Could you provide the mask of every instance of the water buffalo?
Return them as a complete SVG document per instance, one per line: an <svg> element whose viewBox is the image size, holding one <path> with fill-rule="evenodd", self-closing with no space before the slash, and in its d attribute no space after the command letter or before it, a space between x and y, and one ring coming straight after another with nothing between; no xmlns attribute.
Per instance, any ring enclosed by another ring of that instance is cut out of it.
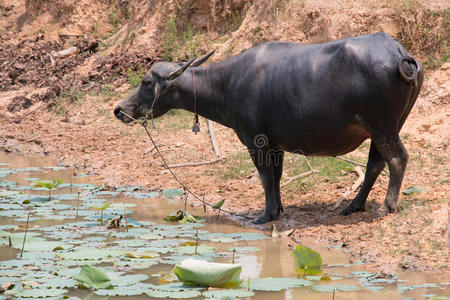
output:
<svg viewBox="0 0 450 300"><path fill-rule="evenodd" d="M280 191L284 151L294 152L306 155L335 156L351 152L369 137L371 142L365 178L359 193L340 214L345 215L364 210L367 197L377 177L387 162L390 174L388 190L384 203L376 213L381 216L396 210L399 192L408 158L408 154L400 140L399 133L418 96L423 80L423 70L421 64L409 55L401 45L384 32L319 44L306 45L289 42L269 42L254 47L238 55L204 67L199 67L210 55L184 63L158 62L153 65L134 92L114 108L114 115L127 124L133 120L124 114L137 118L145 116L151 111L156 118L175 108L188 110L233 129L241 141L248 149L260 176L265 193L265 210L255 223L263 223L277 218L282 210Z"/></svg>

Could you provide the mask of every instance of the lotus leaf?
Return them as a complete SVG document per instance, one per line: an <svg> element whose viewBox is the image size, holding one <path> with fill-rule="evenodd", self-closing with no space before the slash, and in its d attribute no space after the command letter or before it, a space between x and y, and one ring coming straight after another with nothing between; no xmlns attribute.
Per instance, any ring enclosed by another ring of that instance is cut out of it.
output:
<svg viewBox="0 0 450 300"><path fill-rule="evenodd" d="M168 198L172 199L177 196L181 196L185 194L184 193L182 190L178 189L168 189L163 191L163 195Z"/></svg>
<svg viewBox="0 0 450 300"><path fill-rule="evenodd" d="M295 249L292 253L295 263L295 268L296 272L300 272L301 274L312 275L318 275L322 273L320 269L322 264L322 260L320 254L314 250L310 248L301 245L297 245Z"/></svg>
<svg viewBox="0 0 450 300"><path fill-rule="evenodd" d="M189 254L193 254L197 253L200 254L205 253L209 253L214 252L215 248L211 246L203 245L198 245L197 247L193 246L180 246L173 249L173 252L180 253Z"/></svg>
<svg viewBox="0 0 450 300"><path fill-rule="evenodd" d="M109 278L103 270L94 266L87 265L83 265L79 274L74 276L74 279L78 281L80 286L89 289L93 288L98 289L109 289L113 288L111 284L111 280Z"/></svg>
<svg viewBox="0 0 450 300"><path fill-rule="evenodd" d="M310 281L302 279L292 278L252 278L250 281L250 290L267 291L280 291L289 288L307 286L311 286L312 284Z"/></svg>
<svg viewBox="0 0 450 300"><path fill-rule="evenodd" d="M54 297L61 296L68 292L67 290L61 289L35 288L33 289L25 289L18 291L14 293L15 298L34 298L32 299L41 298Z"/></svg>
<svg viewBox="0 0 450 300"><path fill-rule="evenodd" d="M63 259L72 260L98 260L107 258L112 257L117 257L123 255L124 253L123 251L111 249L84 248L78 248L73 250L75 251L64 253L57 253L57 256Z"/></svg>
<svg viewBox="0 0 450 300"><path fill-rule="evenodd" d="M231 299L240 297L244 298L245 297L251 297L255 295L255 293L251 291L242 290L224 289L222 290L214 290L203 292L202 295L207 298L220 299L224 299L231 298Z"/></svg>
<svg viewBox="0 0 450 300"><path fill-rule="evenodd" d="M159 298L173 298L177 299L188 298L192 298L197 297L201 295L201 292L195 290L179 291L163 291L153 290L145 293L150 297Z"/></svg>
<svg viewBox="0 0 450 300"><path fill-rule="evenodd" d="M147 291L149 290L152 285L143 283L135 283L137 284L122 286L115 286L114 289L103 289L97 290L96 289L95 294L102 296L135 296L143 294Z"/></svg>
<svg viewBox="0 0 450 300"><path fill-rule="evenodd" d="M239 284L240 280L240 275L242 268L240 264L226 264L206 262L207 261L192 259L187 259L175 265L174 271L175 275L179 278L179 280L189 285L212 286L230 286Z"/></svg>
<svg viewBox="0 0 450 300"><path fill-rule="evenodd" d="M312 287L315 291L324 292L333 292L334 290L335 289L341 291L346 291L350 292L351 291L355 291L359 290L359 287L353 285L341 284L331 284L329 285L316 285Z"/></svg>

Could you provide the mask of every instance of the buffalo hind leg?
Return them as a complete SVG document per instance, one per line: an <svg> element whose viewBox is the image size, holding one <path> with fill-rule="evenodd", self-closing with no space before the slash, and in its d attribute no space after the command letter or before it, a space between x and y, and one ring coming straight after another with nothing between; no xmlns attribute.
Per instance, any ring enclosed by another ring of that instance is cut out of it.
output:
<svg viewBox="0 0 450 300"><path fill-rule="evenodd" d="M278 218L281 210L282 211L280 195L279 180L281 177L281 167L274 167L275 160L273 158L268 149L260 148L254 151L250 150L250 154L259 174L265 193L265 206L263 214L258 219L254 221L254 224L262 224ZM281 164L282 162L282 154L281 157Z"/></svg>
<svg viewBox="0 0 450 300"><path fill-rule="evenodd" d="M370 147L369 156L368 160L367 167L363 184L357 195L350 204L341 211L341 215L348 215L354 212L364 211L367 198L372 188L374 183L386 164L385 160L383 158L379 152L373 141L372 140Z"/></svg>
<svg viewBox="0 0 450 300"><path fill-rule="evenodd" d="M284 211L281 200L280 189L280 183L282 175L283 170L283 166L284 152L282 151L275 151L271 153L272 164L274 172L274 192L276 200L276 202L280 211L281 212L285 212Z"/></svg>
<svg viewBox="0 0 450 300"><path fill-rule="evenodd" d="M397 202L402 182L408 159L408 154L401 141L398 134L387 140L383 139L380 141L376 141L376 146L380 153L388 164L390 176L389 180L388 189L384 203L378 210L375 216L380 217L384 216L389 213L397 211Z"/></svg>

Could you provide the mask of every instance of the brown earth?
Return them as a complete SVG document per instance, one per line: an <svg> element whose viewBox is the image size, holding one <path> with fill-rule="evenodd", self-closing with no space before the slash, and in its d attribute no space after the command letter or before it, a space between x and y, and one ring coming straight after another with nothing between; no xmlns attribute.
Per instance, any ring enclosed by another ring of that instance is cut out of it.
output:
<svg viewBox="0 0 450 300"><path fill-rule="evenodd" d="M320 242L346 247L354 258L378 265L391 273L399 267L417 270L449 270L448 261L449 137L450 63L444 63L448 58L449 24L449 7L446 1L410 1L393 4L388 1L361 2L357 0L340 2L318 0L254 1L235 0L223 1L187 1L182 5L177 1L91 1L0 1L0 145L5 150L26 154L37 153L48 155L67 165L88 171L111 186L138 184L153 190L178 186L160 160L140 126L127 126L114 119L111 112L113 106L130 92L130 85L134 85L153 60L165 57L180 59L216 47L215 61L234 54L258 43L269 40L289 40L303 42L321 42L349 36L385 30L401 41L410 52L424 62L427 72L423 90L401 133L402 139L410 155L402 190L418 186L427 192L400 195L400 211L380 219L372 219L373 213L384 199L389 173L381 174L369 196L367 211L344 218L337 213L348 201L335 211L331 209L335 202L357 178L352 165L333 158L310 158L311 165L321 173L295 180L282 188L285 215L276 223L280 229L291 227L296 228L293 238L298 241L314 239ZM225 198L224 209L252 216L260 214L264 205L263 192L257 174L245 149L230 129L214 123L217 141L224 160L216 164L174 169L180 179L194 191L213 204ZM190 113L176 111L158 119L153 134L169 164L173 164L214 159L205 120L201 119L202 132L196 136L191 133L192 117ZM309 170L301 156L287 155L284 179ZM367 160L368 141L346 157L363 163ZM55 54L74 46L76 51L67 57ZM169 15L175 22L175 30L168 27ZM271 230L271 225L263 225L263 229Z"/></svg>

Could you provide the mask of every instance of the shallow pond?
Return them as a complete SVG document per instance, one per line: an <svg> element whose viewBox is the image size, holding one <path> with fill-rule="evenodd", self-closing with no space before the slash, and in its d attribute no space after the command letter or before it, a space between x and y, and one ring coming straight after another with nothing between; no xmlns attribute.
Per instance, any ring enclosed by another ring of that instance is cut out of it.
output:
<svg viewBox="0 0 450 300"><path fill-rule="evenodd" d="M146 299L159 297L232 299L240 297L255 299L332 299L334 294L334 299L449 299L450 290L448 274L438 274L402 272L397 276L385 278L372 267L359 262L351 263L349 256L341 249L311 243L307 245L320 253L324 263L321 270L330 276L331 281L320 281L321 276L306 276L301 280L297 280L291 248L296 246L289 238L271 238L269 233L247 228L225 217L220 217L219 224L212 212L205 216L201 208L188 206L189 213L207 218L205 223L178 224L163 222L164 217L183 208L182 191L175 189L153 192L142 191L138 186L129 186L110 191L104 190L101 184L82 174L74 176L73 170L58 166L53 161L40 157L23 157L0 152L0 285L15 283L14 289L0 295L0 299L42 298L51 299ZM234 249L235 262L242 265L242 286L232 290L192 288L182 285L172 273L175 264L189 257L210 261L232 263ZM110 278L114 289L91 291L76 288L77 283L72 277L80 272L81 266L87 264L102 268ZM126 202L129 229L106 229L107 221L123 213ZM49 202L47 189L33 187L32 182L37 179L61 179L65 182L51 192ZM28 211L30 207L30 221L23 253L20 257ZM137 258L129 257L149 250L154 257L148 258ZM198 238L199 243L196 254L192 242ZM114 203L101 211L97 209L110 202Z"/></svg>

